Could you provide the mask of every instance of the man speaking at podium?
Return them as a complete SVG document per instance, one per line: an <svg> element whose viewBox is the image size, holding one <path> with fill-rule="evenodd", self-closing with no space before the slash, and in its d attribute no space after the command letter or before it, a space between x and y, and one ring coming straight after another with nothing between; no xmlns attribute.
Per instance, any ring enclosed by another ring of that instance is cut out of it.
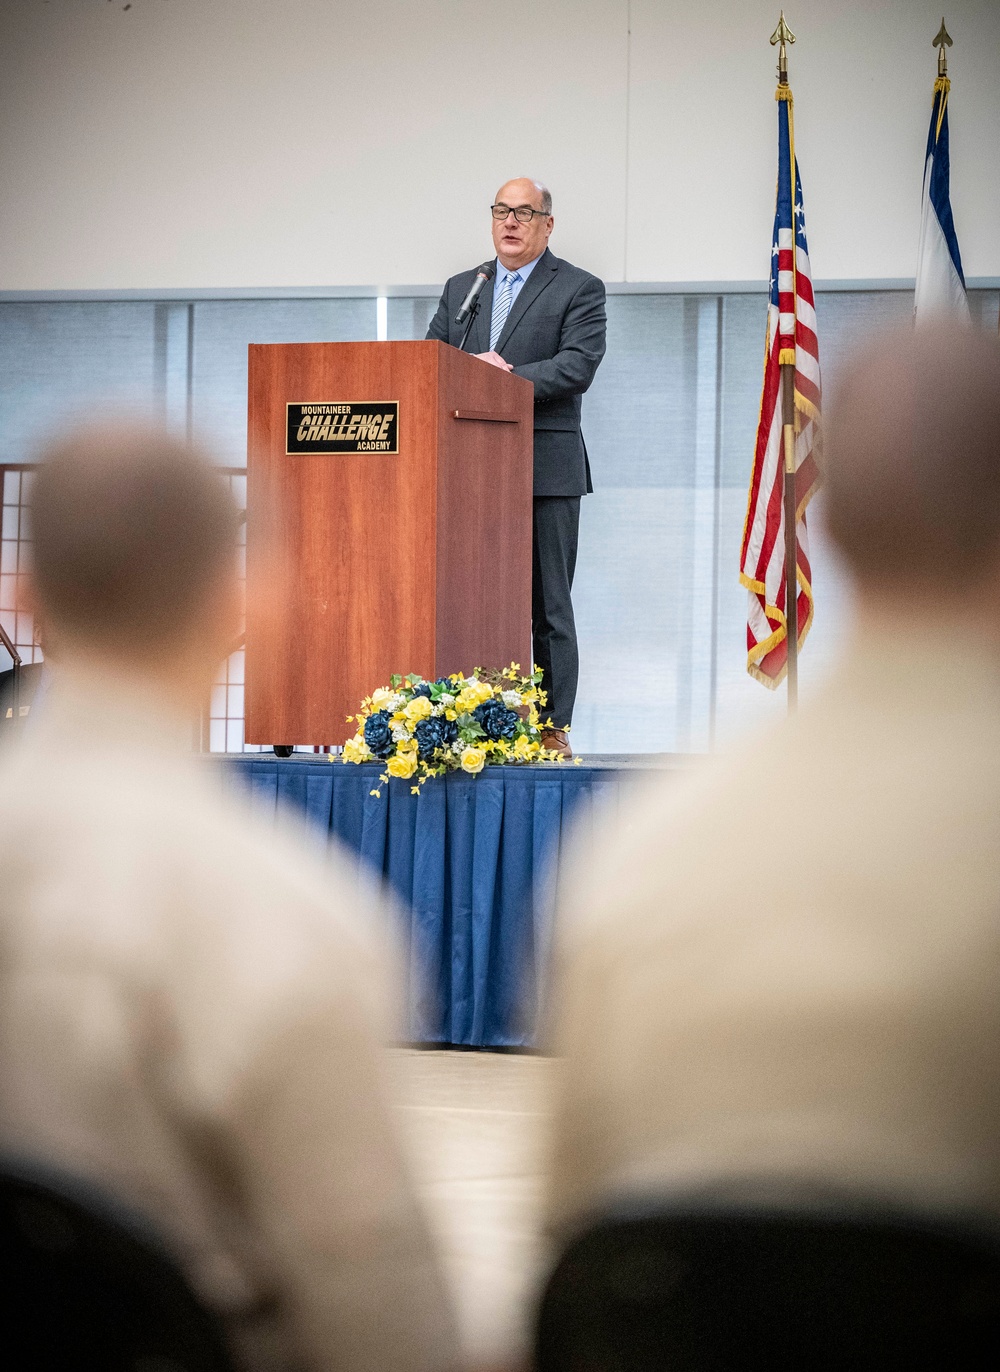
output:
<svg viewBox="0 0 1000 1372"><path fill-rule="evenodd" d="M534 388L534 477L532 627L534 660L542 669L551 727L543 731L545 745L571 757L567 731L571 723L578 678L578 652L571 593L577 550L581 495L592 491L588 458L581 431L581 395L589 388L606 349L605 287L598 278L552 255L547 246L554 223L550 191L534 180L518 178L502 186L492 207L492 233L497 260L449 279L426 337L461 346L466 326L455 321L477 281L481 292L465 348L484 361L532 381ZM487 273L496 265L491 290Z"/></svg>

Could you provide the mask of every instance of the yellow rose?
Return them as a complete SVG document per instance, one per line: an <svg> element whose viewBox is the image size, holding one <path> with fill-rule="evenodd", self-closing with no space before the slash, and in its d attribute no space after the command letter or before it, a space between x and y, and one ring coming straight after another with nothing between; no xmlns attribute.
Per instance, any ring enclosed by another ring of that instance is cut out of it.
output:
<svg viewBox="0 0 1000 1372"><path fill-rule="evenodd" d="M412 728L417 722L430 716L432 711L431 701L425 696L418 696L408 702L403 710L407 724Z"/></svg>
<svg viewBox="0 0 1000 1372"><path fill-rule="evenodd" d="M401 754L397 753L389 758L387 764L387 770L391 776L405 779L411 777L417 768L417 756L412 753Z"/></svg>
<svg viewBox="0 0 1000 1372"><path fill-rule="evenodd" d="M364 762L371 758L371 752L361 733L345 742L342 755L345 762L358 763Z"/></svg>
<svg viewBox="0 0 1000 1372"><path fill-rule="evenodd" d="M466 686L460 693L456 701L456 708L459 713L470 713L478 706L493 696L493 688L486 683L476 682Z"/></svg>
<svg viewBox="0 0 1000 1372"><path fill-rule="evenodd" d="M371 704L373 711L377 711L386 707L396 696L396 692L388 688L378 688L373 693L371 699Z"/></svg>
<svg viewBox="0 0 1000 1372"><path fill-rule="evenodd" d="M465 748L461 755L461 768L469 774L477 774L483 769L486 759L486 753L481 749L469 746Z"/></svg>

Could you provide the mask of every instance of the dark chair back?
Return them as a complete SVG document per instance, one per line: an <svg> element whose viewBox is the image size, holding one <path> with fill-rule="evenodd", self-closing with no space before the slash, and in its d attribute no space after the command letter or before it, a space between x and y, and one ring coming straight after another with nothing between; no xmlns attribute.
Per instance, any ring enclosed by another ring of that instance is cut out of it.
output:
<svg viewBox="0 0 1000 1372"><path fill-rule="evenodd" d="M200 1303L178 1267L145 1223L95 1187L28 1164L3 1158L0 1163L0 1331L3 1367L34 1372L233 1372L217 1321Z"/></svg>
<svg viewBox="0 0 1000 1372"><path fill-rule="evenodd" d="M566 1248L543 1295L536 1338L536 1372L734 1372L738 1369L765 1369L769 1372L887 1372L959 1372L1000 1367L1000 1242L995 1231L959 1221L938 1222L878 1206L840 1204L798 1208L701 1203L615 1210L598 1219Z"/></svg>

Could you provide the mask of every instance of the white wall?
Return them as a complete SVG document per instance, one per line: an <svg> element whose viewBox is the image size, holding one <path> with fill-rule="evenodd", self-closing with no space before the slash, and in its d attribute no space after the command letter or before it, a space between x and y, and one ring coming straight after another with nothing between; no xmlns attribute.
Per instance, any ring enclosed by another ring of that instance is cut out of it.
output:
<svg viewBox="0 0 1000 1372"><path fill-rule="evenodd" d="M500 7L477 0L130 0L10 0L0 2L0 290L189 289L400 285L438 282L490 252L486 205L507 175L530 173L549 181L557 203L556 251L614 281L714 281L760 279L767 275L775 168L774 52L766 42L777 19L777 0L513 0ZM799 40L790 53L797 140L815 275L821 279L906 278L914 271L919 190L936 60L930 42L940 22L940 0L793 0L787 16ZM968 276L1000 276L1000 4L995 0L950 0L953 204Z"/></svg>

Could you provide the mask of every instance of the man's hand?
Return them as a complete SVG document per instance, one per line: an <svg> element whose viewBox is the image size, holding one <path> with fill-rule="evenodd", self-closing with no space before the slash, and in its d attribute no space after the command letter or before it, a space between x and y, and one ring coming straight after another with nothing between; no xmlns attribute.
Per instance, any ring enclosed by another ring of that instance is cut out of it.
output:
<svg viewBox="0 0 1000 1372"><path fill-rule="evenodd" d="M512 366L494 351L478 354L474 354L474 356L506 371L512 371Z"/></svg>

